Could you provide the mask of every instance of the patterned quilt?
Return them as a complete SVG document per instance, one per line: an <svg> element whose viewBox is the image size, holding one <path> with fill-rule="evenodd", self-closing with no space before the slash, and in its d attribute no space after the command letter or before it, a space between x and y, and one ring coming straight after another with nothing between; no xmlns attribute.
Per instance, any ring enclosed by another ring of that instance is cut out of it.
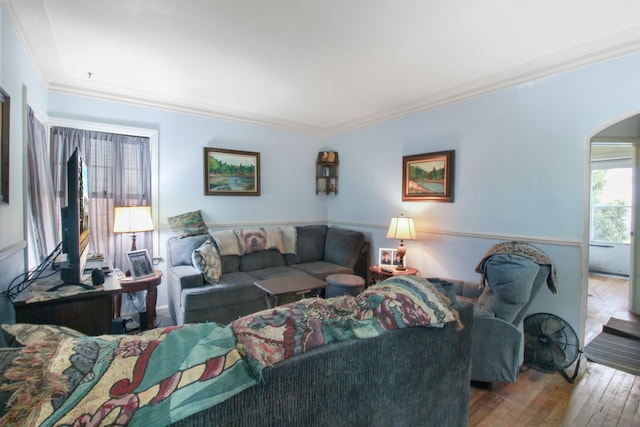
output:
<svg viewBox="0 0 640 427"><path fill-rule="evenodd" d="M326 299L307 299L263 311L238 319L231 324L239 345L257 370L272 365L295 355L332 342L354 339L371 338L391 330L417 326L442 327L449 322L456 321L458 329L462 327L456 311L450 308L448 299L426 280L413 276L396 276L388 279L367 289L356 297L349 295Z"/></svg>
<svg viewBox="0 0 640 427"><path fill-rule="evenodd" d="M137 335L65 338L53 346L54 351L49 357L43 357L48 346L28 347L21 359L14 362L14 372L4 373L23 380L15 384L13 409L0 421L0 425L63 426L72 425L103 426L163 426L214 405L257 383L257 376L247 365L236 348L234 335L229 327L220 327L214 324L199 324L186 327L176 327L153 330Z"/></svg>
<svg viewBox="0 0 640 427"><path fill-rule="evenodd" d="M14 391L10 409L0 421L0 425L68 426L73 425L111 426L166 425L208 408L257 383L263 368L322 345L344 340L370 338L394 329L425 326L442 327L448 322L457 322L458 329L462 327L455 311L450 308L448 300L427 281L410 275L389 279L367 289L357 297L349 296L326 299L307 299L243 317L224 327L211 323L156 329L141 334L92 337L55 337L37 345L26 347L5 376L14 381L8 389Z"/></svg>

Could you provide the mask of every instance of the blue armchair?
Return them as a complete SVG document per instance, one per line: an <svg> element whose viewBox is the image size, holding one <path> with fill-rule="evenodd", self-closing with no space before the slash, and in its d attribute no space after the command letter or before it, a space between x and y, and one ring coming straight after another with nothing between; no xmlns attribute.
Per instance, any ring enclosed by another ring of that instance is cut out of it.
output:
<svg viewBox="0 0 640 427"><path fill-rule="evenodd" d="M516 380L524 358L524 344L523 321L531 304L545 282L551 292L556 293L556 275L554 266L546 254L537 248L527 243L517 242L506 242L492 247L478 265L475 270L481 274L481 284L454 280L444 281L449 288L450 297L469 301L474 305L473 310L474 320L472 334L472 368L471 379L480 382L512 382Z"/></svg>

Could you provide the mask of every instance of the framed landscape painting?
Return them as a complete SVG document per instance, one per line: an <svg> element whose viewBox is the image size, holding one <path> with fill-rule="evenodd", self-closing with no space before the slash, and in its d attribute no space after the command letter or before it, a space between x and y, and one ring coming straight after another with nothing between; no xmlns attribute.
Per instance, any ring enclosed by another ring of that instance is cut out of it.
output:
<svg viewBox="0 0 640 427"><path fill-rule="evenodd" d="M403 170L402 201L430 201L453 202L454 150L445 151L423 154L407 156L403 156Z"/></svg>
<svg viewBox="0 0 640 427"><path fill-rule="evenodd" d="M230 150L204 147L204 183L205 195L221 195L260 196L260 153L254 152Z"/></svg>

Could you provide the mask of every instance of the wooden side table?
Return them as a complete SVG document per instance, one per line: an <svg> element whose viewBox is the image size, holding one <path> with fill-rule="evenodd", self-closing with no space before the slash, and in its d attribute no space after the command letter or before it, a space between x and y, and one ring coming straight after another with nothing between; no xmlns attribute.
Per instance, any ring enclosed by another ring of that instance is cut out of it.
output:
<svg viewBox="0 0 640 427"><path fill-rule="evenodd" d="M417 275L419 271L417 269L408 267L404 270L399 270L390 268L391 271L383 271L380 267L376 266L369 266L369 285L373 285L379 281L382 281L388 278L393 276L406 275Z"/></svg>
<svg viewBox="0 0 640 427"><path fill-rule="evenodd" d="M146 291L146 309L148 325L150 329L155 327L157 292L157 288L161 283L162 272L158 270L154 270L154 275L136 280L128 278L120 279L121 290L115 297L114 318L120 318L121 312L122 293L127 293L141 291Z"/></svg>

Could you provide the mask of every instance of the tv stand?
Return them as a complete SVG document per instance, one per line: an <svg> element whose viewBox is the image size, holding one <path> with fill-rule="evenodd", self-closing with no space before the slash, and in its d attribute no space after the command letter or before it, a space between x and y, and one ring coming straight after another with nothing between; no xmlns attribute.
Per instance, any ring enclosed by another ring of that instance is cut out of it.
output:
<svg viewBox="0 0 640 427"><path fill-rule="evenodd" d="M90 279L70 285L61 281L59 271L50 276L43 274L45 278L34 280L32 284L21 292L13 302L16 323L49 324L65 326L91 336L111 333L114 308L114 296L120 292L120 283L114 275L105 275L105 284L95 287L90 285ZM57 288L58 292L54 292L51 288Z"/></svg>

